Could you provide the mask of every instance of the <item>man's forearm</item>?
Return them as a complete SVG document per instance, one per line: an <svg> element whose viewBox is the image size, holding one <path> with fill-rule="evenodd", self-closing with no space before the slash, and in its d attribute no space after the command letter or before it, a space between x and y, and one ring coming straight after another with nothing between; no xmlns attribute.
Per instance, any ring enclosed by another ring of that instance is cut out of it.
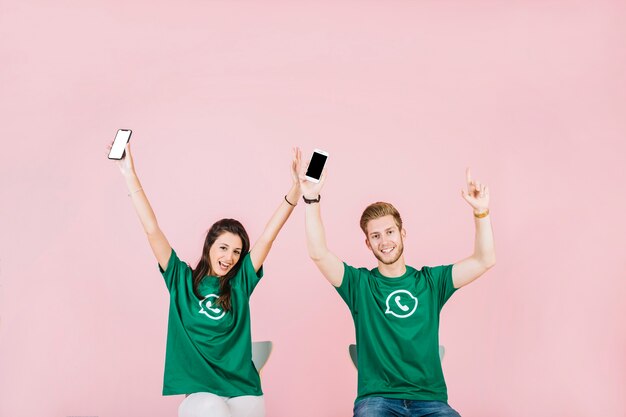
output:
<svg viewBox="0 0 626 417"><path fill-rule="evenodd" d="M306 204L306 220L305 218L306 226L307 245L309 256L314 260L319 260L326 251L328 251L326 241L325 232L321 217L321 212L320 203L314 203L310 204Z"/></svg>
<svg viewBox="0 0 626 417"><path fill-rule="evenodd" d="M475 218L475 234L474 257L482 263L487 269L494 265L496 260L495 255L495 250L493 232L490 217L489 215L483 218Z"/></svg>

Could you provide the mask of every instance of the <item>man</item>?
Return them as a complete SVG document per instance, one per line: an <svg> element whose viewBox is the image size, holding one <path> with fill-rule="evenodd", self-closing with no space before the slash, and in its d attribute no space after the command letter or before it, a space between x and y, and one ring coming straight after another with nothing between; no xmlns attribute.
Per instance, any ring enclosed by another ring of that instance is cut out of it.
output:
<svg viewBox="0 0 626 417"><path fill-rule="evenodd" d="M447 390L438 353L438 333L440 312L444 304L456 290L472 282L496 264L492 229L489 214L489 191L487 186L472 180L469 168L466 173L467 190L462 190L462 196L473 209L476 230L473 255L451 265L416 269L406 265L403 253L403 243L406 233L399 213L391 204L379 202L369 205L362 214L360 225L366 237L365 242L378 261L378 267L371 270L352 267L344 263L328 249L320 212L320 192L327 177L324 173L319 183L308 182L301 176L301 188L306 205L306 232L309 255L323 275L336 289L350 309L355 325L359 364L358 375L358 394L354 408L354 417L387 416L417 417L422 416L436 417L451 416L459 417L458 413L447 404Z"/></svg>

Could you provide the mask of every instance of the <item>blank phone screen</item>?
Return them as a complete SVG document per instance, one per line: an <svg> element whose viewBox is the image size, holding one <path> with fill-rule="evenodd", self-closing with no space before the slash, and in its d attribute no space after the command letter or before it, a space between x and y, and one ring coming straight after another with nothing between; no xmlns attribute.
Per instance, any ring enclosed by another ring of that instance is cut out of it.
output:
<svg viewBox="0 0 626 417"><path fill-rule="evenodd" d="M121 159L124 153L125 147L129 139L131 134L131 130L120 129L118 131L113 144L111 150L109 154L109 159Z"/></svg>
<svg viewBox="0 0 626 417"><path fill-rule="evenodd" d="M327 156L316 152L314 152L308 167L306 174L306 176L314 178L319 179L323 170L324 165L327 159Z"/></svg>

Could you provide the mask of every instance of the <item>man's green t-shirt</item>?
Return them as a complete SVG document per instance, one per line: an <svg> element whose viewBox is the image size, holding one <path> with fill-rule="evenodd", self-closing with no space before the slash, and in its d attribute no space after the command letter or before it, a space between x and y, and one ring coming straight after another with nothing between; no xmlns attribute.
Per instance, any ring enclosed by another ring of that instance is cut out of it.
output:
<svg viewBox="0 0 626 417"><path fill-rule="evenodd" d="M444 304L455 291L452 280L452 265L433 267L424 267L420 270L407 266L405 274L400 277L391 278L381 275L378 269L354 268L344 263L344 273L341 285L336 289L349 307L355 324L358 361L358 394L357 401L365 397L374 396L411 400L447 401L447 392L438 352L438 333L440 312Z"/></svg>
<svg viewBox="0 0 626 417"><path fill-rule="evenodd" d="M197 392L209 392L220 396L231 397L246 395L262 395L259 375L252 361L249 301L250 296L263 274L262 268L255 272L249 253L242 258L240 269L231 280L231 310L227 312L216 304L219 293L219 278L207 275L199 285L199 293L205 297L200 301L193 292L192 269L179 258L173 249L165 272L159 267L170 294L170 300L166 354L163 390L163 395L187 394Z"/></svg>

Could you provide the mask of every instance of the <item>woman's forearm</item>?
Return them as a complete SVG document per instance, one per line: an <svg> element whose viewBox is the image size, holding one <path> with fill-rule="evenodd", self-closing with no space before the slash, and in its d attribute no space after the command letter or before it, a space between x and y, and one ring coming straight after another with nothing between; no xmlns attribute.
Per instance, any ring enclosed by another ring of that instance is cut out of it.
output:
<svg viewBox="0 0 626 417"><path fill-rule="evenodd" d="M134 170L124 177L128 188L128 194L131 199L136 212L140 220L146 234L149 235L159 232L159 228L156 217L139 180Z"/></svg>

